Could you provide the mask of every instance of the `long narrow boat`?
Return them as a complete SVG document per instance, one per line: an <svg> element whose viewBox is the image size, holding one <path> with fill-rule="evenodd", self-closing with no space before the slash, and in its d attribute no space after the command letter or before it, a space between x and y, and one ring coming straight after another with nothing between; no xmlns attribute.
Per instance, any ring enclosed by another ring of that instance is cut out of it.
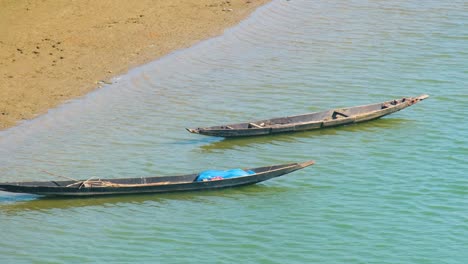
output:
<svg viewBox="0 0 468 264"><path fill-rule="evenodd" d="M22 193L26 193L49 196L87 196L108 195L127 194L158 193L182 191L196 191L214 189L227 188L253 184L284 175L303 168L313 165L315 161L307 161L307 162L276 165L246 169L244 170L250 174L243 176L239 176L228 178L215 177L213 180L201 181L199 179L200 174L194 174L175 176L145 177L135 178L105 179L93 180L47 181L25 182L14 182L0 183L0 190L9 192Z"/></svg>
<svg viewBox="0 0 468 264"><path fill-rule="evenodd" d="M429 97L427 94L415 97L406 97L374 104L345 108L333 109L320 112L262 120L250 122L200 128L186 128L191 133L201 134L209 136L228 137L257 136L279 133L301 131L318 129L337 126L353 124L380 118L384 116L401 110Z"/></svg>

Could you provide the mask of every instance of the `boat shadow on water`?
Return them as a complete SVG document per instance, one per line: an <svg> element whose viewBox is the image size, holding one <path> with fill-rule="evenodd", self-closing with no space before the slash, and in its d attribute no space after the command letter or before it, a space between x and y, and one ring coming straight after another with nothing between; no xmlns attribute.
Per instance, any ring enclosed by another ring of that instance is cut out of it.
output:
<svg viewBox="0 0 468 264"><path fill-rule="evenodd" d="M202 145L198 151L205 153L215 152L221 150L227 150L241 147L245 147L253 145L270 144L295 143L305 139L316 137L333 136L337 135L357 132L362 133L362 132L369 133L382 133L382 130L393 129L397 129L412 124L414 120L399 118L384 118L382 119L374 120L358 124L354 124L336 127L324 128L325 129L296 132L292 132L280 134L251 137L240 137L226 138L216 137L217 141L213 141L205 145ZM202 139L204 143L208 140Z"/></svg>
<svg viewBox="0 0 468 264"><path fill-rule="evenodd" d="M267 200L270 195L274 196L284 192L288 192L289 187L283 186L269 186L263 183L253 185L214 190L194 191L154 194L126 194L99 196L67 197L53 197L30 194L14 194L0 191L0 210L4 213L16 213L28 211L40 211L54 209L64 209L95 206L106 206L106 207L148 203L155 207L163 207L169 203L176 202L205 203L216 203L217 200L224 199L242 200L247 197L250 199L257 197L263 197Z"/></svg>

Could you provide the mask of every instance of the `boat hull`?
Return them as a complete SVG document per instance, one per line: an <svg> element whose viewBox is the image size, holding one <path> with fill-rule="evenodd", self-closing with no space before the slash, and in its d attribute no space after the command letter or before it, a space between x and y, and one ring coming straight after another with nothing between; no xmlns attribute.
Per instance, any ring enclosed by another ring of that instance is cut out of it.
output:
<svg viewBox="0 0 468 264"><path fill-rule="evenodd" d="M253 184L284 175L309 166L315 163L312 161L301 163L295 163L248 169L245 170L253 170L255 174L233 178L209 181L196 181L198 174L175 176L140 178L116 179L106 179L105 182L111 183L107 186L85 186L84 181L23 182L13 183L0 183L0 190L18 193L26 193L49 196L91 196L108 195L131 194L160 193L190 191L198 191L216 189L229 188Z"/></svg>
<svg viewBox="0 0 468 264"><path fill-rule="evenodd" d="M250 122L217 126L202 128L188 128L187 130L192 133L210 136L225 137L236 137L257 136L291 132L305 131L354 124L374 120L401 110L427 98L429 95L422 95L417 97L407 97L374 104L347 108L335 109L313 113L287 117L275 118Z"/></svg>

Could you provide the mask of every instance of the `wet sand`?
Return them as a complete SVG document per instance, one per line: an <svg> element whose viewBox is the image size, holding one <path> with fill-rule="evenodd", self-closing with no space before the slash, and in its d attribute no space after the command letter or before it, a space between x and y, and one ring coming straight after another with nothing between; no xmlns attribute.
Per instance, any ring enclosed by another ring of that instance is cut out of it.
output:
<svg viewBox="0 0 468 264"><path fill-rule="evenodd" d="M233 26L247 16L256 8L270 0L170 0L146 0L132 2L111 0L95 1L59 1L51 0L37 1L15 0L0 0L0 130L16 125L18 121L30 119L66 101L83 95L99 87L104 82L112 77L126 72L131 68L158 58L175 50L188 47L202 40L221 34L225 28Z"/></svg>

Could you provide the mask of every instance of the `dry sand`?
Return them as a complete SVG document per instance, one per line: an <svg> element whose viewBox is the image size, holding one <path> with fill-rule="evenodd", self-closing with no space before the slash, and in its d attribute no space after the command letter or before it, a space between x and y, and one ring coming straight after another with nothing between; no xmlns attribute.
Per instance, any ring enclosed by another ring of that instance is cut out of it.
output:
<svg viewBox="0 0 468 264"><path fill-rule="evenodd" d="M201 40L221 34L225 28L232 26L242 20L256 8L270 0L147 0L132 1L116 0L85 1L45 0L0 0L0 129L11 127L19 121L32 118L68 100L84 94L99 87L98 81L126 72L130 68L155 59L177 49L188 47Z"/></svg>

